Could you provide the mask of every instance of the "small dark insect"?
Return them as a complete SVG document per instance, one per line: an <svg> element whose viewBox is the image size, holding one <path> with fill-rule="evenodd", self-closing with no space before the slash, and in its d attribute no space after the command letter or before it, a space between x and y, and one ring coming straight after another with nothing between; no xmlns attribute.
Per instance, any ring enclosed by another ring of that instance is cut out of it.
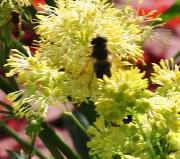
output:
<svg viewBox="0 0 180 159"><path fill-rule="evenodd" d="M116 154L112 156L112 159L121 159L121 156L117 154Z"/></svg>
<svg viewBox="0 0 180 159"><path fill-rule="evenodd" d="M11 21L13 25L13 31L14 35L16 38L20 36L20 32L22 31L22 19L21 14L17 11L15 10L11 12Z"/></svg>
<svg viewBox="0 0 180 159"><path fill-rule="evenodd" d="M92 80L94 76L95 73L97 79L98 78L103 79L104 74L105 75L109 77L111 77L111 70L110 72L111 66L111 58L110 53L107 48L107 39L103 37L99 36L95 37L97 38L93 38L91 42L92 46L92 53L89 57L89 59L87 63L84 67L79 75L81 79L86 73L86 75L90 75L89 80L87 83L88 88L90 88L92 83Z"/></svg>
<svg viewBox="0 0 180 159"><path fill-rule="evenodd" d="M132 115L126 115L128 116L122 119L122 120L124 124L129 124L133 119Z"/></svg>
<svg viewBox="0 0 180 159"><path fill-rule="evenodd" d="M109 77L111 77L111 73L110 71L111 65L110 58L110 54L107 48L107 39L106 39L102 37L99 36L97 37L93 39L92 39L91 43L93 46L93 48L92 55L91 55L94 60L93 67L94 67L94 71L96 75L96 77L102 79L103 77L103 75L105 75Z"/></svg>

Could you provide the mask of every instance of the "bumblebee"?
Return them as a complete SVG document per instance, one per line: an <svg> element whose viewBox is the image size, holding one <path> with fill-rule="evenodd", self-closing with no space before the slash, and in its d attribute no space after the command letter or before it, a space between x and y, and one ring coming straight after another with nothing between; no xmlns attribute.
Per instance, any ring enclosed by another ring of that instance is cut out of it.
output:
<svg viewBox="0 0 180 159"><path fill-rule="evenodd" d="M95 73L97 79L98 78L103 79L103 75L105 75L109 77L111 77L111 71L110 73L111 65L111 60L110 53L107 48L107 39L99 36L97 37L92 39L91 44L93 48L92 49L92 55L91 53L90 58L86 65L81 72L80 75L83 75L84 73L88 73L92 72L92 74Z"/></svg>
<svg viewBox="0 0 180 159"><path fill-rule="evenodd" d="M96 75L96 77L102 79L103 77L103 75L105 75L109 77L111 77L110 67L111 68L110 54L107 48L107 39L106 39L102 37L99 36L97 37L93 39L92 39L91 43L93 47L92 55L91 55L94 61L93 67L94 69L94 71Z"/></svg>
<svg viewBox="0 0 180 159"><path fill-rule="evenodd" d="M80 82L84 82L84 78L86 75L86 83L88 88L90 88L93 81L94 77L101 79L103 79L103 76L106 75L107 77L111 77L111 56L109 51L107 48L107 39L103 37L99 36L96 36L98 37L92 39L91 42L92 48L92 52L89 56L89 59L84 67L80 73L78 79L79 77Z"/></svg>

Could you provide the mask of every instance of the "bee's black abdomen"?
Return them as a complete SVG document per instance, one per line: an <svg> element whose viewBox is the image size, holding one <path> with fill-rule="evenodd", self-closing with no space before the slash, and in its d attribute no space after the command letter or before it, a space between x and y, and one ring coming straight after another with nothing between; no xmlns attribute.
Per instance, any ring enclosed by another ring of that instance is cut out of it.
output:
<svg viewBox="0 0 180 159"><path fill-rule="evenodd" d="M97 78L103 79L103 75L107 75L105 76L111 77L111 71L110 73L111 63L107 61L103 62L98 62L94 63L94 71L96 75Z"/></svg>

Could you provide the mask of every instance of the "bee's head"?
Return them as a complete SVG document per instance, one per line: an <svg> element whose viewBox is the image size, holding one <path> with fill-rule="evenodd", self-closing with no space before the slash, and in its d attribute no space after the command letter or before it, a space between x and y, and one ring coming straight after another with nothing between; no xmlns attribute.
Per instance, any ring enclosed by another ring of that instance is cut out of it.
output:
<svg viewBox="0 0 180 159"><path fill-rule="evenodd" d="M92 39L91 44L94 45L102 45L107 43L107 39L99 36L97 36L97 37Z"/></svg>

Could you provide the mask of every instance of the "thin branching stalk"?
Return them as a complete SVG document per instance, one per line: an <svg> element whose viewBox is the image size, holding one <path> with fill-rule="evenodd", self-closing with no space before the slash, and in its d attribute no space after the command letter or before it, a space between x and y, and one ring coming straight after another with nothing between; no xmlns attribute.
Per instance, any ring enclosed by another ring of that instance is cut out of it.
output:
<svg viewBox="0 0 180 159"><path fill-rule="evenodd" d="M15 131L10 128L4 123L0 121L0 128L7 134L15 139L16 139L16 142L17 140L19 144L21 144L24 149L29 149L31 145L22 139ZM36 148L34 148L34 150L37 155L40 159L48 159Z"/></svg>
<svg viewBox="0 0 180 159"><path fill-rule="evenodd" d="M31 140L31 146L30 147L28 159L31 159L34 148L35 142L37 135L38 134L34 133Z"/></svg>
<svg viewBox="0 0 180 159"><path fill-rule="evenodd" d="M137 122L139 129L140 130L145 143L147 148L148 148L149 155L151 156L151 159L155 159L156 158L156 154L153 149L152 144L150 141L149 139L148 141L148 139L145 132L144 131L142 126L140 122L137 114L135 110L133 112L133 117L134 117L136 122Z"/></svg>

